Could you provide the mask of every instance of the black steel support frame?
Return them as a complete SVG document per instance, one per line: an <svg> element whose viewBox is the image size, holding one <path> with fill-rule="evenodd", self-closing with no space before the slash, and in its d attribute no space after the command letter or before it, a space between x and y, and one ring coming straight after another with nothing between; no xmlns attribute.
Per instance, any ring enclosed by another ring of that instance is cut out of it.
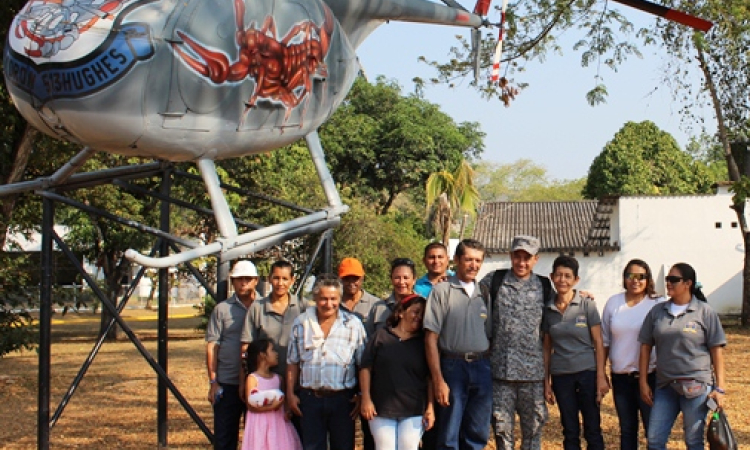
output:
<svg viewBox="0 0 750 450"><path fill-rule="evenodd" d="M167 402L167 391L171 392L195 423L212 443L213 434L168 376L168 269L159 269L159 297L157 362L120 315L145 272L145 268L141 268L119 302L113 303L85 270L82 263L54 230L55 204L61 202L158 237L150 253L159 252L160 256L167 256L170 250L179 251L178 245L193 246L188 242L170 234L169 211L172 203L203 213L211 212L196 206L192 207L170 197L172 175L191 175L174 171L170 164L161 164L159 170L155 170L158 162L130 169L120 168L105 170L106 176L97 176L97 173L75 174L67 181L51 188L44 182L31 182L18 191L35 190L43 199L40 312L39 323L40 333L39 352L37 449L49 450L50 431L57 423L105 341L107 333L117 323L142 356L158 376L157 395L157 439L159 448L167 448L168 425ZM51 337L53 251L55 244L63 252L87 283L111 317L52 416L50 417ZM59 194L55 190L68 190L108 183L112 183L125 188L122 180L150 176L162 174L162 185L160 193L154 196L161 201L160 230L82 204ZM219 261L217 269L217 289L214 293L206 280L192 264L186 263L188 269L217 302L228 297L229 262ZM299 293L305 280L309 275L318 256L323 253L324 270L330 273L332 266L332 229L321 234L317 247L310 258L297 292ZM250 193L234 187L230 189L303 212L310 210L259 194ZM117 179L111 175L122 175ZM254 224L242 224L250 227Z"/></svg>

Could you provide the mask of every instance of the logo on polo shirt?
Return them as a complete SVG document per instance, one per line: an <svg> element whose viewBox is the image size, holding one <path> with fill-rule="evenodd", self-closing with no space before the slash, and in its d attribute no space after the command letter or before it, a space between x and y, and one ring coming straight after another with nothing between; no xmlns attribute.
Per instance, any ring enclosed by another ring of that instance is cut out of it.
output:
<svg viewBox="0 0 750 450"><path fill-rule="evenodd" d="M587 327L587 323L586 316L584 315L578 315L576 318L575 326L581 328L585 328Z"/></svg>
<svg viewBox="0 0 750 450"><path fill-rule="evenodd" d="M690 321L685 324L685 325L682 330L683 332L696 333L698 332L698 326L696 322L694 321Z"/></svg>
<svg viewBox="0 0 750 450"><path fill-rule="evenodd" d="M483 304L480 309L480 318L487 320L487 309Z"/></svg>

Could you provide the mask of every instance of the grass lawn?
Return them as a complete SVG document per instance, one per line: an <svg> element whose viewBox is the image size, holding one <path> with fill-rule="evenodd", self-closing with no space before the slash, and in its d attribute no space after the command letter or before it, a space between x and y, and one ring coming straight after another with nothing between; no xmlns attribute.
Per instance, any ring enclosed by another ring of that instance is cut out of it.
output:
<svg viewBox="0 0 750 450"><path fill-rule="evenodd" d="M148 449L157 447L156 428L156 375L130 341L105 344L56 426L50 431L51 449ZM10 354L0 361L0 447L10 449L36 449L37 393L38 358L35 351ZM192 308L174 308L170 311L169 372L171 379L207 424L212 428L212 412L206 399L207 389L203 335L194 329L198 321ZM82 314L55 315L53 323L51 413L55 409L90 351L99 325L98 315ZM743 330L728 321L725 325L729 342L726 352L728 416L742 449L750 450L750 382L747 374L750 370L750 330ZM209 449L210 445L204 435L170 394L169 407L169 448ZM123 315L152 355L156 355L156 312L127 309ZM610 393L603 402L602 421L607 448L618 448L620 435ZM556 407L552 407L545 431L543 449L561 449L561 432ZM678 418L668 449L683 449L681 424Z"/></svg>

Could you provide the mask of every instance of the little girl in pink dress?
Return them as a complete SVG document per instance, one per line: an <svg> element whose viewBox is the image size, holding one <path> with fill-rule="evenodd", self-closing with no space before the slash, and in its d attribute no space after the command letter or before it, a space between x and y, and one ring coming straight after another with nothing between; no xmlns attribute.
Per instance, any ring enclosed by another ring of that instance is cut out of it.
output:
<svg viewBox="0 0 750 450"><path fill-rule="evenodd" d="M246 380L246 392L248 396L248 409L246 417L244 434L241 450L302 450L302 446L298 435L292 424L286 419L283 406L285 398L280 390L280 377L269 370L278 364L278 354L269 340L261 339L251 343L248 348L246 361L250 374Z"/></svg>

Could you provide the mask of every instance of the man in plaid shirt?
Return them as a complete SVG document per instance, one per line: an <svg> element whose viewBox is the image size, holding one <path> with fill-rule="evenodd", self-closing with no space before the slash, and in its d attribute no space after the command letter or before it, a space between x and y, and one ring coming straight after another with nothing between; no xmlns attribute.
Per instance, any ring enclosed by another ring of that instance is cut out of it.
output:
<svg viewBox="0 0 750 450"><path fill-rule="evenodd" d="M318 280L313 290L315 305L299 316L293 324L287 357L287 404L290 410L301 417L304 450L325 450L329 441L331 450L350 450L354 448L354 419L359 411L359 397L356 392L357 380L357 370L366 342L366 332L359 318L353 314L340 309L342 285L336 276L322 275ZM295 395L294 389L298 383L300 387L300 396Z"/></svg>

